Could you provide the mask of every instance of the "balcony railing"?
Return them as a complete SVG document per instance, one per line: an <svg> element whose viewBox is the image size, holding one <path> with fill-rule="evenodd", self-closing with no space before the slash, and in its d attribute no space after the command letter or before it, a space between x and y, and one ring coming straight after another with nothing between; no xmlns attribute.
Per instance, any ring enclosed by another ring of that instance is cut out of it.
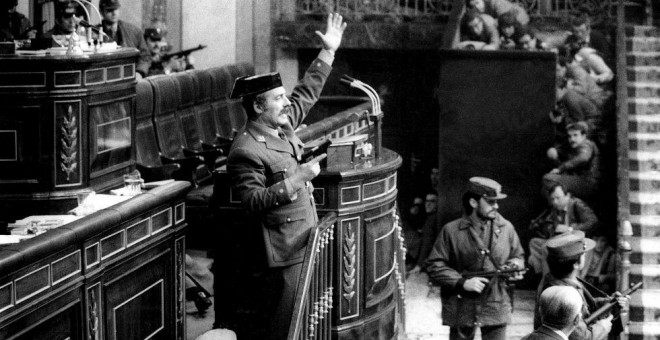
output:
<svg viewBox="0 0 660 340"><path fill-rule="evenodd" d="M430 20L446 21L450 14L455 1L465 1L463 0L278 0L276 4L279 16L279 20L288 21L309 17L319 17L331 12L338 12L351 21L368 21L391 20L397 21L424 20ZM593 16L611 19L615 18L617 0L511 0L527 10L531 17L542 18L566 18L570 13L583 8L588 8ZM643 2L647 0L634 0L630 2Z"/></svg>

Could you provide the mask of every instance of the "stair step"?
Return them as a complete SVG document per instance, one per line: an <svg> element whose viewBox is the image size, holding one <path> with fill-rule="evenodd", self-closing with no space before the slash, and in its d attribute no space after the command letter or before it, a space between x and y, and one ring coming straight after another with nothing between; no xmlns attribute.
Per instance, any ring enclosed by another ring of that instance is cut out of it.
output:
<svg viewBox="0 0 660 340"><path fill-rule="evenodd" d="M656 151L660 151L660 135L656 134L646 133L638 133L632 132L628 134L629 142L629 151L648 151L652 152Z"/></svg>
<svg viewBox="0 0 660 340"><path fill-rule="evenodd" d="M626 36L645 37L660 37L660 27L639 25L637 26L626 26Z"/></svg>
<svg viewBox="0 0 660 340"><path fill-rule="evenodd" d="M660 322L643 322L631 321L628 327L629 336L628 334L628 340L657 340L660 335Z"/></svg>
<svg viewBox="0 0 660 340"><path fill-rule="evenodd" d="M655 52L660 50L660 37L630 37L626 39L626 51L633 52Z"/></svg>
<svg viewBox="0 0 660 340"><path fill-rule="evenodd" d="M652 193L660 191L660 171L648 171L646 172L629 172L630 190L632 192L648 192Z"/></svg>
<svg viewBox="0 0 660 340"><path fill-rule="evenodd" d="M656 66L628 66L627 71L628 81L635 82L660 82L660 67Z"/></svg>
<svg viewBox="0 0 660 340"><path fill-rule="evenodd" d="M649 115L660 114L660 98L627 98L629 114L632 115Z"/></svg>
<svg viewBox="0 0 660 340"><path fill-rule="evenodd" d="M629 115L629 133L648 133L655 134L660 133L660 115Z"/></svg>
<svg viewBox="0 0 660 340"><path fill-rule="evenodd" d="M628 152L629 164L629 171L643 172L654 171L660 171L660 152L656 151L644 150L632 150ZM632 140L628 142L632 142Z"/></svg>
<svg viewBox="0 0 660 340"><path fill-rule="evenodd" d="M627 64L630 66L660 66L660 52L634 52L632 53L628 53L626 57Z"/></svg>
<svg viewBox="0 0 660 340"><path fill-rule="evenodd" d="M659 266L660 262L660 243L656 237L649 237L645 238L639 237L632 237L630 241L630 245L632 248L632 252L630 255L630 263L635 263L630 268L637 266L647 268L644 266ZM632 273L630 281L640 281L642 276L647 275L651 272L656 273L651 269L644 269L645 272L638 268L636 275L640 278L632 280ZM658 282L656 288L660 288L660 282ZM647 287L646 282L643 287Z"/></svg>
<svg viewBox="0 0 660 340"><path fill-rule="evenodd" d="M629 115L628 119L629 123L629 133L649 133L653 134L660 133L660 115Z"/></svg>
<svg viewBox="0 0 660 340"><path fill-rule="evenodd" d="M660 215L660 193L636 192L631 190L629 193L629 205L630 213L636 215Z"/></svg>
<svg viewBox="0 0 660 340"><path fill-rule="evenodd" d="M648 237L660 237L660 216L652 216L630 215L629 220L633 229L633 235L643 238ZM652 263L649 261L635 261L635 263Z"/></svg>
<svg viewBox="0 0 660 340"><path fill-rule="evenodd" d="M641 98L654 97L660 97L660 83L652 82L629 82L628 85L628 96L631 97Z"/></svg>

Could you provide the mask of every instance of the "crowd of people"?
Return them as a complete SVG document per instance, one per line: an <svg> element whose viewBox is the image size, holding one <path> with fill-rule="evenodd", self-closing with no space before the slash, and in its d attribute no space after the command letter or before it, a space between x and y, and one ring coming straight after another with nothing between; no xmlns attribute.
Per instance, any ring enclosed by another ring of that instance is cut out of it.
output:
<svg viewBox="0 0 660 340"><path fill-rule="evenodd" d="M69 44L87 38L83 32L85 28L93 30L94 39L101 43L116 42L118 46L138 48L140 55L140 59L135 67L139 78L182 71L192 69L194 61L190 55L176 56L170 57L167 52L172 48L166 41L166 30L159 27L148 27L144 31L132 24L120 19L120 11L121 5L119 0L100 0L99 9L103 18L101 24L96 26L90 26L85 12L76 1L54 1L55 22L53 27L39 36L42 41L50 40L53 46L59 46L68 47ZM0 41L10 41L37 37L37 27L31 25L26 16L16 11L17 0L2 1L0 20Z"/></svg>
<svg viewBox="0 0 660 340"><path fill-rule="evenodd" d="M612 106L613 55L611 45L602 33L592 28L589 13L581 10L568 19L571 31L561 43L552 46L538 38L529 24L529 17L522 7L506 0L466 0L467 8L461 19L460 41L453 46L458 49L549 51L556 53L556 106L549 114L548 122L556 134L546 153L550 166L539 182L540 193L549 205L529 224L528 231L531 238L527 247L523 247L515 228L498 212L499 202L506 197L500 184L490 178L471 177L462 198L463 216L445 224L437 202L441 188L437 184L415 195L409 210L404 213L404 231L407 249L406 264L409 276L426 271L431 284L439 286L443 305L442 322L450 327L450 339L473 339L476 328L481 328L482 339L506 339L506 328L511 316L511 283L525 277L538 286L535 332L526 339L606 339L610 333L621 332L616 320L611 315L587 324L583 320L606 302L611 294L616 294L618 308L627 308L629 299L615 292L617 253L609 243L604 225L600 220L602 149L609 146L610 122L603 120ZM522 248L530 249L527 258ZM430 173L438 173L435 167Z"/></svg>

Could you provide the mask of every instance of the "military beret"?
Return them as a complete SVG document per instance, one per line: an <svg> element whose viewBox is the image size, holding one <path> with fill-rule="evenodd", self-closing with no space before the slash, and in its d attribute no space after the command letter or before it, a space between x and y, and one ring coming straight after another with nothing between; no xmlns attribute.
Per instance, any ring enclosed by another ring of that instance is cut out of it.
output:
<svg viewBox="0 0 660 340"><path fill-rule="evenodd" d="M121 6L118 0L100 0L99 6L101 9L105 9L112 10L120 8Z"/></svg>
<svg viewBox="0 0 660 340"><path fill-rule="evenodd" d="M278 72L251 76L240 77L236 79L231 93L230 98L234 99L252 95L256 95L282 86L281 76Z"/></svg>
<svg viewBox="0 0 660 340"><path fill-rule="evenodd" d="M161 29L159 28L146 28L144 34L144 38L146 39L150 39L155 41L159 41L163 38L163 33Z"/></svg>
<svg viewBox="0 0 660 340"><path fill-rule="evenodd" d="M570 258L584 253L589 250L593 249L595 246L595 242L587 237L586 239L584 232L578 230L561 234L551 238L546 242L546 246L549 258L559 259Z"/></svg>
<svg viewBox="0 0 660 340"><path fill-rule="evenodd" d="M483 177L473 177L469 179L467 191L471 193L475 194L488 199L503 199L507 197L507 195L501 192L501 185L497 182L491 179Z"/></svg>

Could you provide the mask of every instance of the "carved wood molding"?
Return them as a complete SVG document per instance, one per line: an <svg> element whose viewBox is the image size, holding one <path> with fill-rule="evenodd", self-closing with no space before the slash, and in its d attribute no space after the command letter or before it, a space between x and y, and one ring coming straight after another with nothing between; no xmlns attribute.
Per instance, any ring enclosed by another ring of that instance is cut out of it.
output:
<svg viewBox="0 0 660 340"><path fill-rule="evenodd" d="M356 271L356 240L355 233L352 226L352 223L349 223L346 232L343 248L344 252L343 257L343 285L342 283L343 291L343 296L348 303L348 312L350 312L354 295L355 295Z"/></svg>
<svg viewBox="0 0 660 340"><path fill-rule="evenodd" d="M66 181L71 182L71 176L75 171L78 166L77 157L78 137L77 133L78 131L78 121L75 114L74 114L72 105L68 105L66 113L62 118L62 123L60 127L61 148L60 153L60 170L66 174Z"/></svg>

